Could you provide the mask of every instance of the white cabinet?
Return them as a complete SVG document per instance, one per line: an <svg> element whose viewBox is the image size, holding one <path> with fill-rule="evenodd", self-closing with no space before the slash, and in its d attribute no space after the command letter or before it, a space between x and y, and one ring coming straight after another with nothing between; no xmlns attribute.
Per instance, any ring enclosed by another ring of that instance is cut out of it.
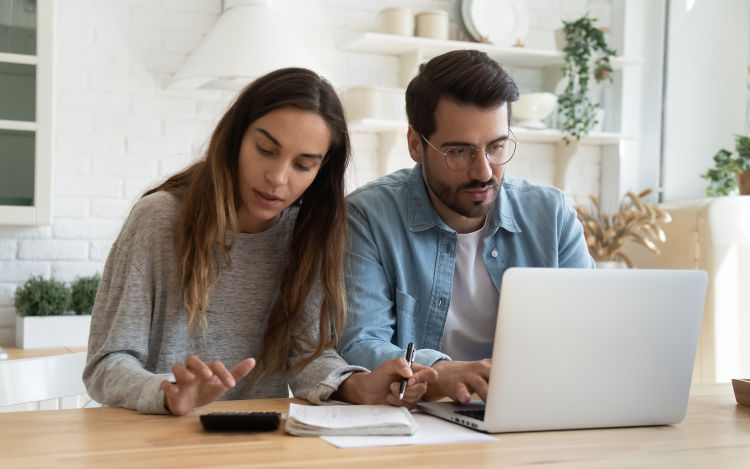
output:
<svg viewBox="0 0 750 469"><path fill-rule="evenodd" d="M4 18L0 28L0 225L34 225L51 223L52 173L52 34L53 0L24 1L20 0L10 0L0 4L0 14Z"/></svg>
<svg viewBox="0 0 750 469"><path fill-rule="evenodd" d="M503 66L512 66L540 68L554 75L564 63L562 52L555 50L545 50L520 47L503 47L472 42L433 39L364 32L355 34L349 37L340 45L340 50L397 56L400 62L399 84L404 88L415 74L419 65L430 58L452 50L463 49L470 49L483 51ZM379 134L379 147L378 154L381 169L387 168L389 159L393 158L393 144L403 144L403 140L395 137L406 132L408 124L403 121L364 118L348 123L352 132L371 132ZM565 190L566 170L577 149L577 144L565 145L562 141L562 133L554 128L539 131L513 127L513 131L521 142L547 143L556 145L556 160L555 185ZM596 145L605 146L604 152L619 154L619 146L622 141L638 139L637 135L625 135L614 132L593 132L581 140L580 145ZM624 57L617 57L612 62L614 69L640 64L640 60Z"/></svg>

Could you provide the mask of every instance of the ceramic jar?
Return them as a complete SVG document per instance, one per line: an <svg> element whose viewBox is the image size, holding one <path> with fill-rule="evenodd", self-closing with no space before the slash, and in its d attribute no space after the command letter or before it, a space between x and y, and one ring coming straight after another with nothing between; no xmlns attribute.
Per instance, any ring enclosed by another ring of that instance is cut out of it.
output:
<svg viewBox="0 0 750 469"><path fill-rule="evenodd" d="M418 12L415 19L416 31L416 36L421 37L448 40L449 26L449 20L447 12L440 10L425 10Z"/></svg>
<svg viewBox="0 0 750 469"><path fill-rule="evenodd" d="M414 36L414 14L409 8L391 7L382 10L378 13L377 18L378 32L385 34L390 34L408 36Z"/></svg>

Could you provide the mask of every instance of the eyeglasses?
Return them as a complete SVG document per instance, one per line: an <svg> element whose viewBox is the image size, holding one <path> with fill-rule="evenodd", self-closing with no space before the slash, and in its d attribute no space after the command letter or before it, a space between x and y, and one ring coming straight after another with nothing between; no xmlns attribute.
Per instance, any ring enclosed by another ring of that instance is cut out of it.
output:
<svg viewBox="0 0 750 469"><path fill-rule="evenodd" d="M468 169L474 162L478 154L478 148L470 145L459 145L450 147L444 152L440 150L422 135L422 139L435 150L444 156L447 167L452 170L457 171L462 171ZM507 138L491 143L483 148L483 152L489 163L496 166L503 165L509 162L514 155L518 143L513 132L509 129L510 134L513 138Z"/></svg>

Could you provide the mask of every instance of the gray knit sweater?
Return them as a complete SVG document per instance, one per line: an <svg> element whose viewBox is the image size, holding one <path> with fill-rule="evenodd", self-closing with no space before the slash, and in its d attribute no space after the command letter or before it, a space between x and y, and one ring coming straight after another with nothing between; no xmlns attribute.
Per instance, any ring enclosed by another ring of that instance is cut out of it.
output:
<svg viewBox="0 0 750 469"><path fill-rule="evenodd" d="M245 358L258 356L268 313L278 293L288 251L288 244L297 213L297 208L287 209L272 228L257 234L239 233L231 253L231 267L223 268L210 301L206 337L199 331L189 336L180 284L175 237L175 225L180 203L176 197L166 192L159 192L140 199L131 212L107 259L94 306L88 348L88 358L83 377L90 396L102 404L130 408L145 413L165 413L164 397L158 386L163 379L171 379L171 367L193 353L205 362L220 359L229 370ZM220 399L238 399L288 397L287 383L296 396L320 404L354 371L365 370L359 367L350 366L331 349L302 369L290 374L280 371L249 387L248 380L252 372L224 394ZM289 360L290 365L310 355L317 343L318 315L322 295L317 284L308 297L300 330L308 340L300 341Z"/></svg>

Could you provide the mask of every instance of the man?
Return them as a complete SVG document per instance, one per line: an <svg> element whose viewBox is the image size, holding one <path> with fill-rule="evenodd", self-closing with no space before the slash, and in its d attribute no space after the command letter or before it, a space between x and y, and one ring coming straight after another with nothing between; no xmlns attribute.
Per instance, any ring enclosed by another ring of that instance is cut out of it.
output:
<svg viewBox="0 0 750 469"><path fill-rule="evenodd" d="M349 197L349 228L350 246L347 254L346 281L349 314L347 329L338 347L346 361L373 369L387 359L403 356L408 342L415 342L417 363L434 367L439 378L428 386L426 400L445 396L466 403L473 392L486 399L499 293L504 270L513 266L554 267L594 267L574 210L568 206L560 190L504 176L504 165L514 156L516 141L509 127L512 102L518 100L518 90L511 77L483 52L463 50L443 54L422 65L406 91L406 108L409 122L408 149L417 166L390 174L355 191Z"/></svg>

